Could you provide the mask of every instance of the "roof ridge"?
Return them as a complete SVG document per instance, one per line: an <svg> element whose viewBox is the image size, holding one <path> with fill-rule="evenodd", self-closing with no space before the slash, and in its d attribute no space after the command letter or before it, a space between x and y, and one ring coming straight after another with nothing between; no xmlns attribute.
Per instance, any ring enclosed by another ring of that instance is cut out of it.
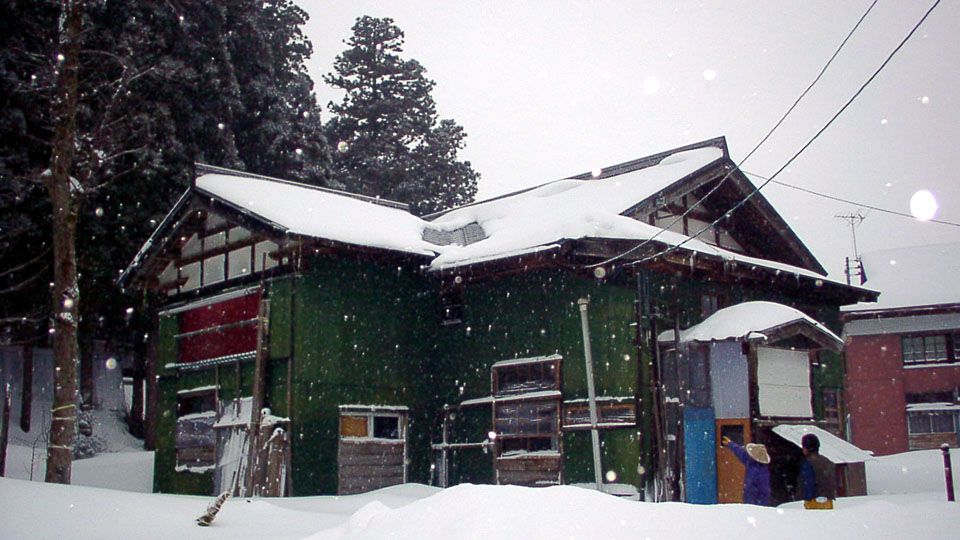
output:
<svg viewBox="0 0 960 540"><path fill-rule="evenodd" d="M595 175L592 171L579 174L564 179L586 180L607 178L647 168L658 164L666 158L679 153L693 150L712 147L719 148L723 153L723 158L730 158L724 135L717 137L682 146L607 167L601 168L599 175Z"/></svg>
<svg viewBox="0 0 960 540"><path fill-rule="evenodd" d="M351 198L409 212L410 212L409 204L384 198L375 197L299 182L233 169L211 165L195 161L195 179L205 174L216 174L269 181L333 194Z"/></svg>
<svg viewBox="0 0 960 540"><path fill-rule="evenodd" d="M588 180L601 179L624 174L656 165L669 156L682 152L698 149L712 147L719 148L723 154L723 158L729 159L729 154L726 142L725 136L719 136L713 138L671 149L618 164L602 168L600 176L594 176L593 172L582 173L574 176L568 176L490 198L442 210L421 216L423 220L430 222L452 211L511 197L566 180Z"/></svg>

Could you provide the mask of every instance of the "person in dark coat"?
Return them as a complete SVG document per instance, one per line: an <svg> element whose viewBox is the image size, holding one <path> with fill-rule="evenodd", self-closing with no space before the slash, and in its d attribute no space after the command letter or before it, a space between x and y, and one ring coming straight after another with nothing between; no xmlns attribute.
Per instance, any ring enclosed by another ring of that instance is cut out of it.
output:
<svg viewBox="0 0 960 540"><path fill-rule="evenodd" d="M818 437L810 432L802 436L801 445L805 458L800 467L800 487L805 509L832 509L836 494L835 469L833 463L819 454L820 442Z"/></svg>
<svg viewBox="0 0 960 540"><path fill-rule="evenodd" d="M721 443L731 450L735 456L746 468L743 491L743 503L764 506L770 506L770 475L769 468L770 458L763 444L747 444L745 448L723 436Z"/></svg>

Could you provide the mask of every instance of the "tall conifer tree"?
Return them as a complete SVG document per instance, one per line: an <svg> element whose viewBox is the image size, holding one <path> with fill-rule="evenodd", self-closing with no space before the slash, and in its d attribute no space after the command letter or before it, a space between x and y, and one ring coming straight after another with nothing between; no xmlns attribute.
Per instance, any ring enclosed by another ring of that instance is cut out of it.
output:
<svg viewBox="0 0 960 540"><path fill-rule="evenodd" d="M336 58L333 72L323 78L328 84L346 92L340 104L329 104L335 116L327 122L327 138L334 146L334 181L342 183L347 190L409 203L415 212L424 213L472 201L479 176L467 161L457 161L457 152L463 148L465 133L452 119L439 122L431 93L435 83L426 77L426 70L418 61L402 59L404 34L391 19L365 16L357 19L347 49Z"/></svg>

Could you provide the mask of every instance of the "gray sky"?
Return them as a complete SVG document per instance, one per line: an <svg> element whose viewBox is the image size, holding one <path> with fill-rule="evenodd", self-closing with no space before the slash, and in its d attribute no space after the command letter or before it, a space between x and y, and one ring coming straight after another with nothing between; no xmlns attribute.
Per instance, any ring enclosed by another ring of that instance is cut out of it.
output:
<svg viewBox="0 0 960 540"><path fill-rule="evenodd" d="M420 60L436 84L433 95L442 118L454 118L468 132L467 149L461 153L481 174L479 200L720 135L726 136L733 160L739 162L756 145L812 80L869 5L870 1L738 2L400 2L300 0L312 18L305 29L315 48L310 68L321 104L342 97L324 85L320 75L329 72L357 16L391 17L406 34L404 57ZM911 195L922 188L933 192L940 206L936 218L960 223L960 95L960 43L954 30L960 21L960 1L945 0L901 51L845 113L776 180L866 204L908 213ZM774 173L855 93L934 1L881 0L819 83L770 140L741 168L766 176ZM833 216L858 211L857 205L834 202L771 183L762 191L836 279L842 279L843 258L853 250L849 225ZM867 217L856 232L860 252L912 245L960 241L960 229L861 209Z"/></svg>

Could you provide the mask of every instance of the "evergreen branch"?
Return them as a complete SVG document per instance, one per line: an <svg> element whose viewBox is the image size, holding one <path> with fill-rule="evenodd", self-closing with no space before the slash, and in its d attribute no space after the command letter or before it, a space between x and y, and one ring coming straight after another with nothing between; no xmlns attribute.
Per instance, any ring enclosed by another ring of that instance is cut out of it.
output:
<svg viewBox="0 0 960 540"><path fill-rule="evenodd" d="M0 279L8 275L15 273L45 257L49 254L51 248L46 248L38 255L32 259L21 264L15 267L0 272Z"/></svg>

